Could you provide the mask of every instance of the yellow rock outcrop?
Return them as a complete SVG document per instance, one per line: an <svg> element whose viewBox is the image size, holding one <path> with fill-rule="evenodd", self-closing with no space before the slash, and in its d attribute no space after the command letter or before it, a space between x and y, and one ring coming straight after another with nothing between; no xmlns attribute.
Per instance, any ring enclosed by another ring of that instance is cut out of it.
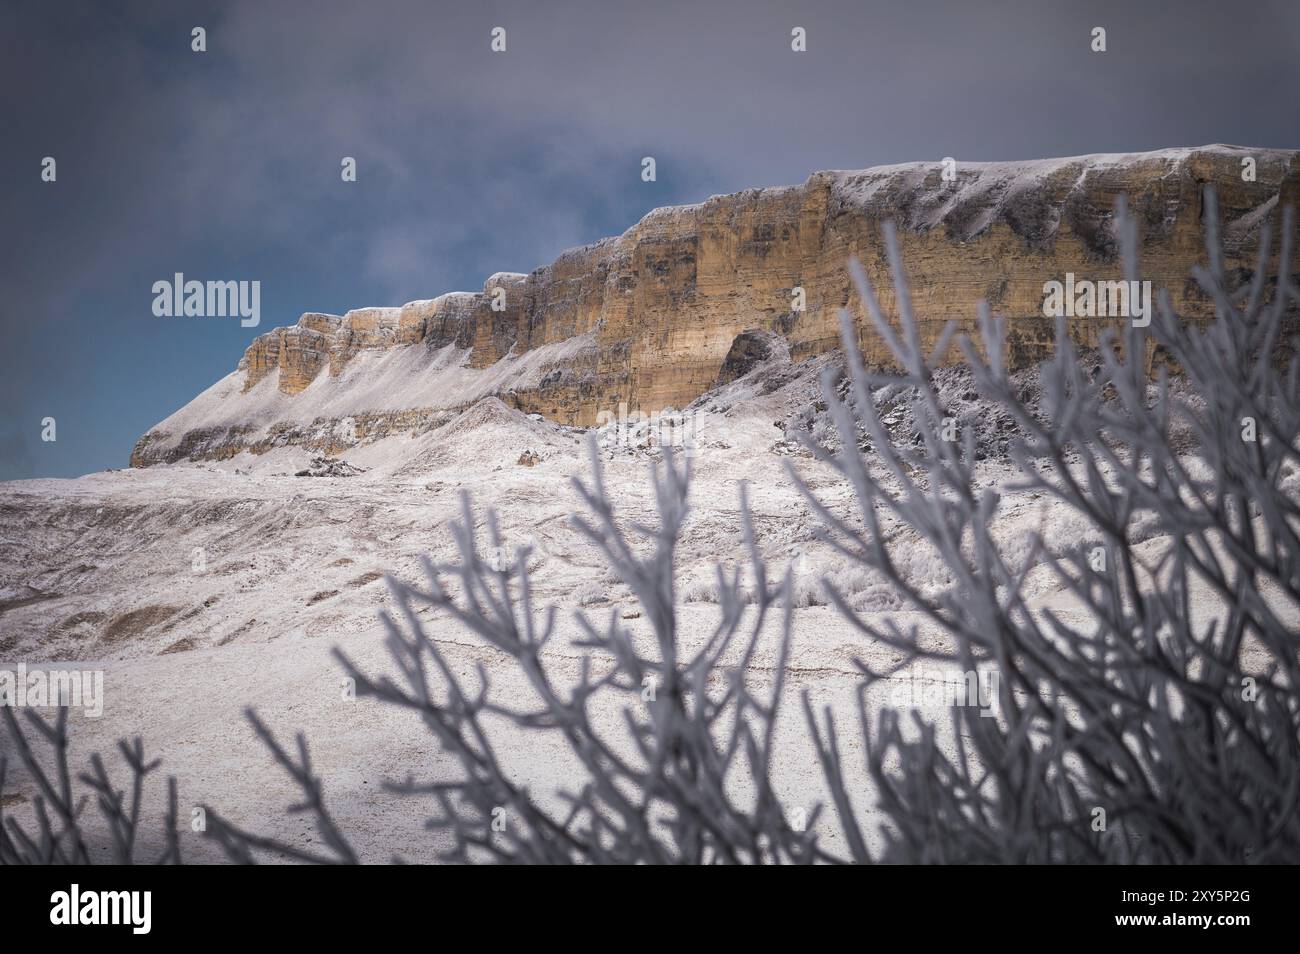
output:
<svg viewBox="0 0 1300 954"><path fill-rule="evenodd" d="M889 357L853 294L846 264L853 255L862 261L889 315L896 309L880 231L884 219L896 221L923 340L934 341L950 319L971 330L981 298L1008 319L1009 363L1019 367L1047 356L1054 322L1043 316L1044 283L1071 274L1097 282L1122 278L1112 227L1115 201L1124 195L1139 219L1143 277L1168 291L1178 312L1192 319L1209 317L1211 306L1188 276L1203 259L1203 188L1217 187L1229 266L1245 276L1252 269L1262 224L1270 212L1300 199L1300 152L1213 146L1028 162L958 164L954 181L946 181L941 163L917 163L859 171L816 173L800 186L749 190L692 205L654 210L622 235L573 250L529 274L493 274L481 292L448 294L396 308L366 308L339 317L312 313L255 339L240 364L246 391L274 373L281 393L297 396L322 374L337 376L362 350L462 348L468 368L487 369L541 347L592 334L596 347L579 350L532 386L501 393L510 404L565 423L590 425L601 410L681 408L712 387L737 336L752 329L782 335L796 360L837 346L837 310L846 305L858 319L866 359L884 365ZM195 442L151 433L136 448L133 465L194 454ZM231 439L202 440L200 456L229 456L248 435L231 425ZM1110 319L1078 318L1069 325L1076 340L1092 344Z"/></svg>

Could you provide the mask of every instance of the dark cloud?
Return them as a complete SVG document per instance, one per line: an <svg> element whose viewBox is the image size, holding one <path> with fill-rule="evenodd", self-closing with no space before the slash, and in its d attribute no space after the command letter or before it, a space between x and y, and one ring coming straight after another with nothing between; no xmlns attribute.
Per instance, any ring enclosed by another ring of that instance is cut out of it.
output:
<svg viewBox="0 0 1300 954"><path fill-rule="evenodd" d="M1289 2L1160 4L1049 2L770 3L736 0L636 3L237 2L107 4L88 2L7 3L0 14L5 139L0 169L9 247L0 262L0 365L7 434L26 433L45 413L60 415L60 442L37 456L0 456L0 478L122 466L134 437L231 368L251 336L311 308L336 311L477 287L493 270L530 270L566 248L624 229L650 208L741 188L801 181L813 170L952 156L975 160L1137 150L1218 141L1294 148L1300 121L1291 101L1300 75L1300 6ZM162 322L149 314L150 284L179 270L198 277L262 280L264 324ZM646 186L637 176L641 155L657 157L660 181ZM58 184L38 182L43 155L59 158ZM788 35L795 24L808 29L808 53L792 54ZM1108 53L1091 53L1088 32L1098 24L1108 30ZM343 186L338 161L356 156L360 181ZM193 25L207 27L209 53L189 52ZM489 52L489 30L507 28L508 53Z"/></svg>

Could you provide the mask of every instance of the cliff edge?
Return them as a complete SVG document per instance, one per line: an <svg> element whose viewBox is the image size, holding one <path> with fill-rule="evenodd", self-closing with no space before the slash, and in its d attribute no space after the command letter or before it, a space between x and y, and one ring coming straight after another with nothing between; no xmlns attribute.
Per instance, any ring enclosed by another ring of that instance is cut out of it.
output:
<svg viewBox="0 0 1300 954"><path fill-rule="evenodd" d="M400 306L358 309L341 316L314 312L256 338L234 371L141 437L130 456L133 467L183 460L219 459L291 445L329 454L397 432L423 432L487 395L563 423L590 426L601 410L681 408L719 382L738 336L758 331L784 337L795 360L819 355L837 346L837 310L846 305L862 318L846 267L851 255L861 259L888 313L894 306L879 227L886 218L896 220L923 338L933 340L949 319L972 329L980 299L1007 318L1011 366L1039 361L1049 351L1054 321L1043 316L1043 284L1067 275L1099 282L1121 278L1112 226L1115 199L1124 194L1139 220L1143 277L1168 291L1178 312L1194 319L1213 311L1188 275L1203 258L1203 187L1217 188L1229 267L1250 274L1263 222L1275 208L1300 204L1300 152L1214 145L1036 161L957 164L952 182L937 162L815 173L799 186L749 190L690 205L654 210L620 236L572 250L529 274L497 273L477 292L454 292ZM1071 334L1089 344L1113 318L1071 318ZM883 345L862 321L862 344L868 361L886 362ZM1255 177L1242 174L1251 159Z"/></svg>

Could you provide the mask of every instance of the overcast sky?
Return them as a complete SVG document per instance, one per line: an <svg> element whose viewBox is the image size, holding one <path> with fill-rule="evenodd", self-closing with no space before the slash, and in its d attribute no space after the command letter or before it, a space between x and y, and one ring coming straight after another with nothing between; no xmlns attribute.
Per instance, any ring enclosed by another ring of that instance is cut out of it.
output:
<svg viewBox="0 0 1300 954"><path fill-rule="evenodd" d="M494 270L530 271L569 247L623 231L650 209L750 187L801 182L814 170L955 157L961 160L1021 159L1220 142L1282 148L1300 147L1300 2L995 1L766 2L762 0L443 2L225 0L221 3L6 0L0 8L0 201L6 234L0 269L0 478L76 474L125 465L135 438L233 368L251 338L308 310L333 312L478 288ZM162 319L152 315L152 284L179 272L196 279L261 281L262 325L243 329L237 319ZM341 182L341 157L357 158L358 182ZM1090 51L1092 27L1107 28L1107 53ZM192 27L206 27L208 52L190 51ZM657 159L658 182L642 183L640 159ZM806 28L808 52L791 52L790 30ZM489 50L494 26L508 30L505 54ZM57 182L39 179L44 156L57 159ZM44 417L57 420L57 441L40 440Z"/></svg>

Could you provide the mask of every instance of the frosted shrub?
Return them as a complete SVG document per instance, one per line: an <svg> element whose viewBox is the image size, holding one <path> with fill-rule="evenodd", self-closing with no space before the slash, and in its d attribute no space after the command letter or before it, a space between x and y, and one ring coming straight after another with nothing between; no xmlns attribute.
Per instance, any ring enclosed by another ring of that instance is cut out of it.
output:
<svg viewBox="0 0 1300 954"><path fill-rule="evenodd" d="M682 589L682 601L686 603L718 603L718 588L716 580L700 579L689 583Z"/></svg>
<svg viewBox="0 0 1300 954"><path fill-rule="evenodd" d="M953 340L946 332L936 348L922 350L893 229L885 234L899 312L897 327L885 316L863 271L854 268L859 294L903 373L877 376L862 367L854 324L844 315L841 330L853 384L844 400L829 377L822 390L844 447L865 428L875 453L842 453L811 443L811 449L853 485L858 506L853 519L836 516L800 483L838 550L879 572L947 643L919 642L917 628L862 614L831 584L832 599L862 631L912 662L996 668L999 718L989 719L970 706L952 708L949 751L933 725L907 732L895 711L860 712L870 732L867 768L887 818L885 860L955 862L1251 862L1300 860L1300 818L1294 810L1300 779L1300 669L1292 615L1300 604L1300 506L1282 478L1298 461L1300 370L1294 348L1297 291L1289 279L1295 216L1284 213L1275 280L1270 280L1271 223L1262 224L1258 267L1243 287L1234 286L1222 268L1215 197L1206 191L1208 266L1194 275L1217 314L1204 330L1180 319L1162 294L1148 334L1134 325L1101 341L1099 369L1085 370L1062 319L1037 406L1028 407L1003 366L1003 324L981 309L979 342L957 339L980 393L1014 416L1024 436L1010 445L1023 491L1034 491L1075 512L1062 533L1050 526L1009 557L993 530L1002 500L972 473L976 436L968 426L957 443L938 439L944 410L935 394L931 364ZM871 390L901 382L919 390L912 412L923 441L904 448L889 439ZM916 584L911 549L881 530L886 516L909 526L938 552L952 583L936 592ZM1069 617L1030 606L1021 567L1043 563L1083 610ZM1136 225L1122 207L1114 220L1127 278L1138 280ZM1137 542L1159 536L1165 545L1159 552L1140 548ZM1177 390L1170 386L1169 363L1184 376ZM865 668L868 685L889 675ZM837 772L827 765L828 783L835 792Z"/></svg>
<svg viewBox="0 0 1300 954"><path fill-rule="evenodd" d="M130 791L117 788L98 752L90 759L90 771L77 774L80 791L74 788L74 779L68 759L67 707L60 705L51 721L29 707L21 710L30 730L24 731L12 705L0 706L0 713L19 760L34 780L37 795L34 800L35 830L27 831L12 817L4 818L5 799L0 797L0 864L81 864L181 863L176 779L168 779L166 814L163 827L162 849L155 857L141 858L137 845L142 799L147 779L159 766L160 760L146 760L141 738L119 743L119 753L130 771ZM107 832L107 845L87 834L87 804L92 798L100 827ZM50 760L40 758L30 743L35 736L50 748ZM0 796L3 792L9 764L7 757L0 756Z"/></svg>
<svg viewBox="0 0 1300 954"><path fill-rule="evenodd" d="M604 586L596 580L589 580L575 587L573 594L575 602L580 606L589 606L596 603L604 602L607 598Z"/></svg>
<svg viewBox="0 0 1300 954"><path fill-rule="evenodd" d="M828 600L825 594L821 577L813 575L807 572L796 572L793 577L792 594L793 606L797 608L806 608L812 606L827 606Z"/></svg>

